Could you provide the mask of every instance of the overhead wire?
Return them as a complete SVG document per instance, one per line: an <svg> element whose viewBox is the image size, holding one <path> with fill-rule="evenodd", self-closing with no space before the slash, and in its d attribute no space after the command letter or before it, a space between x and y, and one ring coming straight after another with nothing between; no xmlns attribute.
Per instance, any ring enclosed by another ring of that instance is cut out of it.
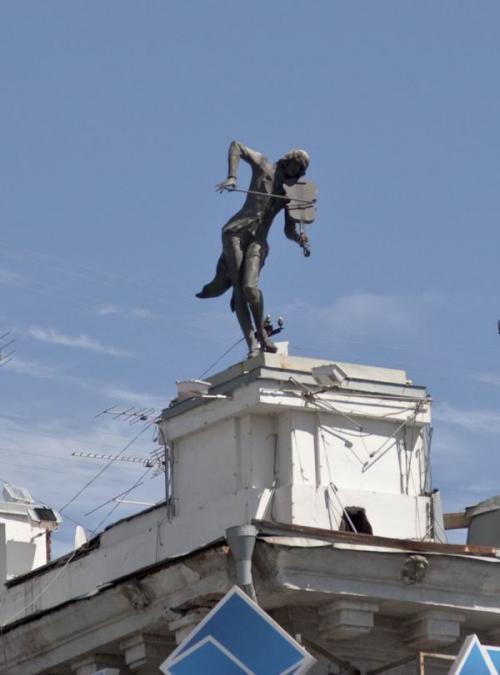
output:
<svg viewBox="0 0 500 675"><path fill-rule="evenodd" d="M118 282L121 288L124 284L138 286L150 291L153 287L154 292L158 292L158 284L152 285L150 282L135 278L128 275L107 271L91 266L77 262L68 258L24 248L19 250L22 255L12 253L9 255L15 259L22 260L29 256L35 263L53 269L59 267L59 271L65 274L79 278L86 278L95 282L96 275L113 280L113 282L108 282L108 286ZM192 299L190 295L169 289L165 289L160 286L160 290L167 295L182 299ZM13 248L6 241L1 241L3 255L9 248L12 252ZM82 270L78 273L75 269Z"/></svg>
<svg viewBox="0 0 500 675"><path fill-rule="evenodd" d="M143 481L146 476L152 469L152 467L148 467L144 473L139 477L129 489L121 494L126 496L138 487ZM95 531L99 532L105 522L109 519L116 509L120 506L120 502L116 502L114 505L102 520L95 527Z"/></svg>
<svg viewBox="0 0 500 675"><path fill-rule="evenodd" d="M52 585L54 584L65 571L82 547L73 550L61 568L49 582L28 602L23 607L23 608L12 615L0 625L0 633L2 633L5 627L8 625L18 617L24 615L28 609L29 609L38 602Z"/></svg>
<svg viewBox="0 0 500 675"><path fill-rule="evenodd" d="M154 420L144 426L144 428L137 434L114 456L87 482L59 509L60 514L71 504L101 476L118 458L121 455L137 441L147 430L151 428L154 423Z"/></svg>
<svg viewBox="0 0 500 675"><path fill-rule="evenodd" d="M117 283L131 285L151 289L151 285L146 281L115 273L106 272L97 268L66 260L60 257L26 249L21 249L24 257L30 254L39 264L54 268L54 262L59 263L59 272L86 279L92 283L96 282L96 273L102 276L109 281L100 279L99 283L105 283L111 287ZM427 364L420 366L427 371L433 371L442 373L444 377L453 378L467 376L477 379L478 373L471 371L465 374L461 364L459 368L446 367ZM387 343L379 343L382 348L391 351L402 351L428 354L428 344L437 345L435 340L430 341L420 340L422 347L407 347L399 345L387 345ZM173 330L194 335L193 331L186 327L183 322L170 316L161 318L169 322L169 325ZM102 304L102 300L90 299L87 295L87 299L77 298L77 302L81 302L95 310L97 304ZM163 289L162 292L180 299L192 299L191 296ZM360 339L354 336L346 336L345 339L351 344L366 344L368 340ZM52 283L52 287L67 295L67 288L57 287ZM459 345L461 350L473 349L468 345ZM372 348L376 343L371 338L368 342ZM197 311L189 310L194 316L198 316ZM157 293L158 289L157 284L153 289L153 293ZM339 341L340 337L332 336L331 339ZM81 269L81 273L75 272L75 267ZM165 294L160 301L167 301ZM9 243L3 242L4 246L9 247ZM70 298L75 299L75 295L69 294ZM407 366L407 362L401 365ZM483 353L487 348L481 350ZM169 298L168 302L172 302Z"/></svg>
<svg viewBox="0 0 500 675"><path fill-rule="evenodd" d="M83 439L60 436L44 432L27 431L22 429L15 429L9 428L7 433L23 436L37 438L41 436L55 441L59 443L63 443L77 445L80 447L89 446L96 446L101 447L104 445L111 451L120 448L122 444L116 444L103 441ZM115 434L102 432L104 435L122 439L122 443L125 439L123 434ZM12 451L26 453L25 449L12 449ZM43 453L35 453L38 454L45 454Z"/></svg>
<svg viewBox="0 0 500 675"><path fill-rule="evenodd" d="M147 425L130 441L121 450L112 460L87 482L58 512L64 513L64 517L75 524L81 526L92 533L96 533L94 529L77 521L68 514L66 510L68 506L72 503L96 480L106 471L112 463L120 457L123 453L128 448L149 428L153 425L154 421ZM47 471L51 473L59 473L66 475L71 469L65 469L49 466L40 466L36 465L36 470ZM59 460L63 457L56 455L25 450L21 454ZM21 468L25 469L27 465L15 462L2 461L2 464ZM0 452L19 453L19 449L9 448L0 446ZM36 436L36 433L25 432L22 430L15 430L25 434ZM110 434L119 437L123 436L119 434ZM131 489L127 489L124 493L128 493ZM20 420L20 415L15 417ZM134 485L134 489L140 485Z"/></svg>
<svg viewBox="0 0 500 675"><path fill-rule="evenodd" d="M221 362L224 357L228 354L239 344L243 342L245 338L240 338L235 342L227 349L223 353L220 357L209 366L199 377L199 379L203 379L213 368Z"/></svg>
<svg viewBox="0 0 500 675"><path fill-rule="evenodd" d="M51 296L54 291L76 303L90 309L95 313L98 306L103 304L102 298L98 298L87 294L82 294L81 291L70 291L67 286L62 286L46 281L27 279L28 284L17 287L21 290L29 291L44 295L48 291ZM155 312L155 319L168 323L169 330L191 336L196 336L197 332L185 324L190 319L195 319L199 321L200 315L199 311L180 305L179 302L166 297L160 293L155 295L156 289L149 291L148 298L156 297L156 301L162 303L175 307L177 312L182 311L183 314L187 314L188 318L177 317L171 314L167 315L163 315ZM120 279L120 283L126 281L134 283L132 279L118 275L113 275ZM90 283L96 283L95 272L86 279ZM216 340L215 336L205 334L203 339ZM64 269L59 270L62 274L67 274L72 272ZM178 297L183 301L190 296L183 295ZM111 283L107 282L109 286L114 287ZM51 271L53 271L53 265L51 265ZM107 274L102 271L101 274Z"/></svg>
<svg viewBox="0 0 500 675"><path fill-rule="evenodd" d="M65 259L61 257L26 249L16 249L22 251L22 257L30 256L41 265L49 266L53 269L54 263L58 263L60 272L87 279L92 282L96 281L96 273L112 281L107 281L108 285L113 286L113 283L127 284L151 289L151 284L145 281L116 273L107 272L100 269ZM378 344L385 349L428 354L428 344L436 345L435 339L431 341L420 340L422 349L399 345L389 345L385 342ZM461 364L459 368L450 368L426 364L422 367L426 370L432 370L451 374L446 376L455 378L464 374ZM192 299L191 296L173 291L163 289L163 292L181 299ZM345 339L351 344L366 344L367 340L360 339L355 336L346 336ZM458 346L462 350L473 349L469 344L463 344ZM13 248L8 242L2 241L3 248ZM168 320L170 325L176 320L171 317L162 317ZM185 326L177 325L174 330L185 330ZM370 346L377 344L370 338ZM469 375L477 376L476 372L470 371ZM333 335L330 339L337 340L341 339ZM75 267L83 271L80 273L75 272ZM155 293L158 289L158 284L153 287ZM94 309L96 300L94 304L86 302ZM482 352L489 348L482 348ZM103 283L102 279L99 283Z"/></svg>
<svg viewBox="0 0 500 675"><path fill-rule="evenodd" d="M129 492L129 488L127 488L127 489L99 505L84 514L84 517L88 517L102 508L113 502L118 498L123 496ZM138 488L142 483L142 482L137 486Z"/></svg>
<svg viewBox="0 0 500 675"><path fill-rule="evenodd" d="M33 418L16 414L6 414L0 412L0 418L13 422L19 421L33 423ZM61 438L58 436L53 436L47 432L36 430L36 432L32 432L21 429L12 429L17 432L35 436L42 435L57 439ZM62 430L66 431L87 432L89 428L70 425L65 424ZM116 437L123 439L123 435L115 432L107 431L100 429L99 433L103 435ZM99 444L96 442L85 441L89 444Z"/></svg>
<svg viewBox="0 0 500 675"><path fill-rule="evenodd" d="M402 422L393 432L390 437L384 440L382 444L375 450L370 453L370 460L366 462L362 470L363 473L369 469L377 462L391 449L392 449L397 442L397 435L401 429L405 428L411 421L416 419L420 411L418 403L415 408L415 412ZM387 445L391 441L395 442L391 445Z"/></svg>
<svg viewBox="0 0 500 675"><path fill-rule="evenodd" d="M124 285L142 288L148 292L147 299L156 298L156 300L169 305L179 307L178 301L193 300L193 296L163 288L160 284L155 284L128 276L101 270L71 261L65 260L59 257L32 251L24 250L22 256L11 256L15 259L23 260L30 255L34 263L49 268L51 272L57 271L61 274L85 281L91 284L100 286L104 285L110 288L116 288L117 284L122 290ZM48 286L67 293L67 288L54 285L53 283L38 280L34 283ZM98 300L88 296L83 302L89 304L95 309L98 304L102 305L102 299ZM183 310L196 316L200 314L194 310L188 310L184 306ZM161 319L171 321L173 317L157 315ZM84 272L77 272L74 268L80 268ZM99 280L95 275L101 276ZM58 261L59 265L53 263Z"/></svg>

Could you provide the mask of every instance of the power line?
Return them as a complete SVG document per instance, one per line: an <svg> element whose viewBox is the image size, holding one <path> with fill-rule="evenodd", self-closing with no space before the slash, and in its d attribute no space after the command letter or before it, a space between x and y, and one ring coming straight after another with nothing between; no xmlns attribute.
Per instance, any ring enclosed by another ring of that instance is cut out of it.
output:
<svg viewBox="0 0 500 675"><path fill-rule="evenodd" d="M61 513L71 504L93 483L117 460L119 456L132 446L132 444L154 424L154 422L150 422L130 441L111 459L105 464L103 468L98 471L90 480L85 483L83 487L74 494L72 498L67 501L59 511Z"/></svg>
<svg viewBox="0 0 500 675"><path fill-rule="evenodd" d="M23 434L30 436L37 436L41 435L58 440L69 440L73 443L75 439L69 437L59 436L38 430L35 432L27 431L23 429L15 428L17 429L11 429L12 432ZM19 421L33 423L33 419L32 418L19 415L8 415L0 413L0 418L5 419L13 423L19 420ZM61 430L65 432L72 431L85 433L89 431L87 427L68 426L66 424ZM123 440L124 436L121 434L103 430L99 430L98 434L119 438ZM91 445L102 445L102 441L92 441L86 440L82 442Z"/></svg>
<svg viewBox="0 0 500 675"><path fill-rule="evenodd" d="M126 496L142 484L143 481L146 476L152 469L151 467L148 467L144 473L139 477L129 489L119 496ZM117 501L114 505L102 520L98 524L95 528L95 531L98 532L104 524L111 516L121 503Z"/></svg>
<svg viewBox="0 0 500 675"><path fill-rule="evenodd" d="M34 605L59 578L67 568L76 555L85 545L84 543L83 546L73 550L62 567L56 575L42 588L40 592L35 595L23 608L8 618L0 627L0 634L4 628L19 616L23 615L29 609Z"/></svg>
<svg viewBox="0 0 500 675"><path fill-rule="evenodd" d="M16 350L13 347L16 341L15 338L8 339L12 332L10 329L0 336L0 367L4 366L11 361Z"/></svg>
<svg viewBox="0 0 500 675"><path fill-rule="evenodd" d="M34 263L73 278L82 279L93 284L104 285L113 288L119 284L121 289L124 285L140 287L148 291L148 299L155 297L171 305L178 301L193 300L192 296L163 288L158 283L153 285L149 282L116 273L108 272L55 256L26 249L20 249L23 255L9 254L12 259L25 261L26 257L30 257ZM2 242L4 255L8 245ZM97 280L95 275L99 275L105 279ZM81 272L77 272L74 268L80 268ZM169 320L169 317L161 317Z"/></svg>
<svg viewBox="0 0 500 675"><path fill-rule="evenodd" d="M127 489L120 493L119 493L113 497L101 504L84 514L84 517L87 517L91 515L105 506L116 500L120 497L125 496L130 492L130 488L127 488ZM143 483L141 482L135 487L139 487Z"/></svg>
<svg viewBox="0 0 500 675"><path fill-rule="evenodd" d="M61 475L74 477L75 471L69 465L65 468L59 468L51 466L46 466L42 464L37 464L30 462L23 463L13 462L2 459L0 462L2 466L7 466L12 467L26 471L28 470L48 472L52 475L56 473ZM118 482L124 479L123 476L113 480L113 482ZM88 470L85 470L85 474L88 475ZM128 463L129 468L131 463ZM124 465L122 469L126 468ZM81 466L79 470L81 471Z"/></svg>
<svg viewBox="0 0 500 675"><path fill-rule="evenodd" d="M199 376L199 379L201 379L206 375L231 351L239 344L244 341L245 338L240 338L234 343L214 362Z"/></svg>

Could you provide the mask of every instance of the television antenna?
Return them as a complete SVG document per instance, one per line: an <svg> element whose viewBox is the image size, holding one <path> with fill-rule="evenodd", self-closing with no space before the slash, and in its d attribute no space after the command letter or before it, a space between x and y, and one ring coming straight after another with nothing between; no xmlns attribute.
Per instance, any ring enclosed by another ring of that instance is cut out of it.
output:
<svg viewBox="0 0 500 675"><path fill-rule="evenodd" d="M122 410L118 409L116 405L114 405L98 413L95 417L96 419L104 415L109 415L114 419L121 419L129 422L130 426L141 422L147 422L151 420L155 420L158 416L158 414L154 408L140 408L132 407Z"/></svg>
<svg viewBox="0 0 500 675"><path fill-rule="evenodd" d="M75 457L89 459L121 461L121 462L134 463L139 464L147 468L153 469L153 478L165 472L165 454L163 449L161 447L152 451L149 456L145 457L106 454L77 451L70 453Z"/></svg>

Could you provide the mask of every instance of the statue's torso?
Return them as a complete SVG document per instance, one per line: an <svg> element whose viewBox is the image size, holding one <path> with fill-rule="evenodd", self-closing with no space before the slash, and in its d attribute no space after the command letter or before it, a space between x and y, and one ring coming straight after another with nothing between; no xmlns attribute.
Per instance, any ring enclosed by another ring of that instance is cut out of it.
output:
<svg viewBox="0 0 500 675"><path fill-rule="evenodd" d="M256 240L265 241L274 218L277 214L286 204L285 200L263 195L248 194L242 208L223 226L223 234L239 236L248 235ZM249 191L261 192L267 195L276 194L285 196L284 187L276 182L276 166L266 161L260 166L253 168Z"/></svg>

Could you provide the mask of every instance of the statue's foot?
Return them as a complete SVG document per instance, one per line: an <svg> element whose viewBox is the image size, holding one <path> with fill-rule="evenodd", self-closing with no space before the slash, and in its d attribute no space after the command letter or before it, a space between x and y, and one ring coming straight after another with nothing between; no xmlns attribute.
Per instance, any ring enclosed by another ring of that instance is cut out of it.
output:
<svg viewBox="0 0 500 675"><path fill-rule="evenodd" d="M250 338L247 339L248 350L249 349L247 358L252 358L258 355L261 351L261 347L259 343L253 334Z"/></svg>
<svg viewBox="0 0 500 675"><path fill-rule="evenodd" d="M272 353L276 353L278 352L278 348L276 345L270 338L266 336L263 336L259 338L259 340L261 345L262 351Z"/></svg>

